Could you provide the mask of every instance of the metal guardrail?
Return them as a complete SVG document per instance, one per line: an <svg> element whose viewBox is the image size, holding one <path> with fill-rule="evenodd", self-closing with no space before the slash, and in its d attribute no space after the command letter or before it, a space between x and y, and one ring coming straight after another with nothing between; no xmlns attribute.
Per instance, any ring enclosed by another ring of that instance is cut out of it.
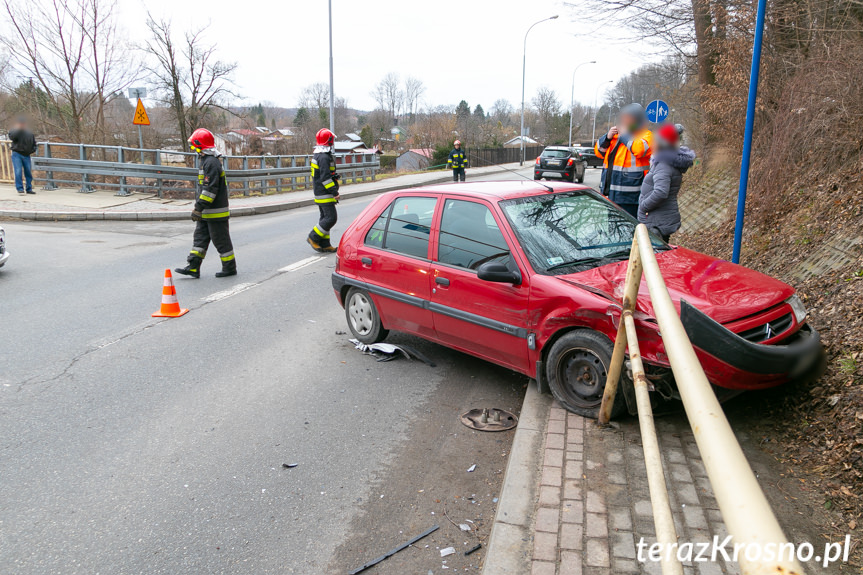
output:
<svg viewBox="0 0 863 575"><path fill-rule="evenodd" d="M161 198L165 191L194 191L197 180L198 154L169 150L129 148L125 147L41 142L37 154L31 156L35 181L42 184L45 190L55 189L60 185L77 186L80 192L89 193L98 188L114 190L121 196L129 195L134 190L155 190ZM221 156L230 192L241 192L246 196L256 193L295 191L311 187L310 166L311 155L279 156ZM343 184L375 180L381 164L375 154L348 154L335 156ZM9 152L0 141L0 181L4 181L6 163L9 158ZM12 181L10 164L8 181Z"/></svg>
<svg viewBox="0 0 863 575"><path fill-rule="evenodd" d="M650 493L658 542L667 550L678 543L672 516L648 391L648 383L641 360L633 315L641 279L645 277L661 335L686 413L724 521L734 544L765 546L771 544L778 550L788 548L789 544L727 420L688 338L660 271L646 226L640 224L636 228L625 281L622 313L600 410L599 425L608 424L628 345ZM738 558L743 575L803 575L804 571L794 557L763 558L751 559L743 552ZM683 570L676 554L662 553L661 565L663 575L682 575Z"/></svg>

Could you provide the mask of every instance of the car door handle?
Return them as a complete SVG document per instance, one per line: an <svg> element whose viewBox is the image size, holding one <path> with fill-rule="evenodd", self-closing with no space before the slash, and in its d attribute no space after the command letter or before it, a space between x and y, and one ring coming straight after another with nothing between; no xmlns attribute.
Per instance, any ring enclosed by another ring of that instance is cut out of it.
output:
<svg viewBox="0 0 863 575"><path fill-rule="evenodd" d="M368 257L362 257L361 259L361 263L366 266L371 266L373 262L372 258Z"/></svg>
<svg viewBox="0 0 863 575"><path fill-rule="evenodd" d="M439 276L435 278L435 283L444 286L449 286L450 284L450 280L446 278Z"/></svg>

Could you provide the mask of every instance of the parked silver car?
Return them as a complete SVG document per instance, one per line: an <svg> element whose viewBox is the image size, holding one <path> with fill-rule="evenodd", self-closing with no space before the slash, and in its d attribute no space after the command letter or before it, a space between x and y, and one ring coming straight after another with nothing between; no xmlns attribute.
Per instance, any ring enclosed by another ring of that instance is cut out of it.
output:
<svg viewBox="0 0 863 575"><path fill-rule="evenodd" d="M0 267L3 267L10 254L9 253L6 248L6 243L5 232L4 228L0 225Z"/></svg>

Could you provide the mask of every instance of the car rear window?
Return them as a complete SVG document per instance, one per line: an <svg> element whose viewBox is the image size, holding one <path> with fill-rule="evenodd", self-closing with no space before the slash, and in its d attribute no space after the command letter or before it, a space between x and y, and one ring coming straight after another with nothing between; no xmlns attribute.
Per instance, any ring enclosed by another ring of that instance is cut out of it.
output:
<svg viewBox="0 0 863 575"><path fill-rule="evenodd" d="M375 247L424 259L428 258L428 250L431 224L434 214L437 199L432 197L423 197L409 196L395 199L383 212L374 223L367 234L364 243L368 246Z"/></svg>
<svg viewBox="0 0 863 575"><path fill-rule="evenodd" d="M567 150L551 150L547 149L542 152L541 156L547 158L566 158L570 156L570 152Z"/></svg>

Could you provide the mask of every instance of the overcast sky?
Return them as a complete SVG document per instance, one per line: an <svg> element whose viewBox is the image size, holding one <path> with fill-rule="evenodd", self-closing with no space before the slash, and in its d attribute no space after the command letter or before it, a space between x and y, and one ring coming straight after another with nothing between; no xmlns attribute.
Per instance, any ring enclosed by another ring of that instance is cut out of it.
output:
<svg viewBox="0 0 863 575"><path fill-rule="evenodd" d="M350 107L369 110L375 107L370 93L374 85L389 71L421 79L426 87L424 104L456 104L463 98L473 107L479 103L488 111L497 98L506 98L517 108L521 99L522 45L526 29L537 20L559 13L560 18L537 25L528 38L526 97L528 103L540 85L554 88L564 106L568 105L574 66L594 59L598 63L581 67L575 81L575 100L592 105L598 84L617 79L648 61L624 45L606 42L616 31L591 36L585 17L557 0L458 0L454 1L382 0L333 0L333 16L335 93L346 98ZM132 39L143 40L146 30L144 25L147 9L156 16L170 18L178 30L210 23L209 40L218 44L220 58L237 62L236 84L248 103L266 102L293 108L303 86L316 82L328 82L327 0L273 0L266 2L223 0L200 2L162 0L120 0L120 22Z"/></svg>

